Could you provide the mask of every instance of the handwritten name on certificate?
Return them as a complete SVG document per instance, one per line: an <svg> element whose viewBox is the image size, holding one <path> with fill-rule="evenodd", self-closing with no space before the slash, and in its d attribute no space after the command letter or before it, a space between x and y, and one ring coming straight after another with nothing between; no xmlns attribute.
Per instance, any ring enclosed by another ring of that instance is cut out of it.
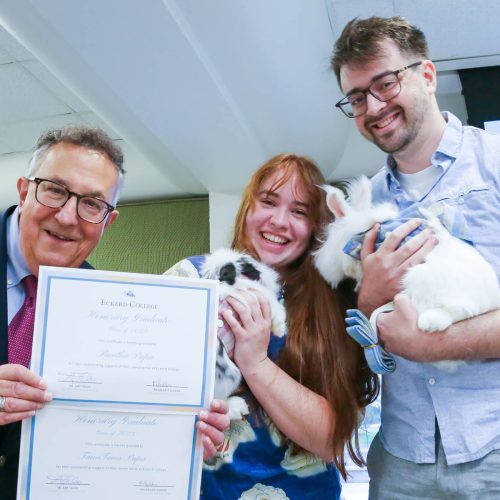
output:
<svg viewBox="0 0 500 500"><path fill-rule="evenodd" d="M32 361L32 369L46 380L55 399L30 420L23 422L18 498L37 500L46 499L88 498L94 500L117 498L124 500L151 496L187 500L198 498L201 473L202 445L195 426L199 410L208 408L213 394L218 296L218 282L208 280L103 271L40 267Z"/></svg>

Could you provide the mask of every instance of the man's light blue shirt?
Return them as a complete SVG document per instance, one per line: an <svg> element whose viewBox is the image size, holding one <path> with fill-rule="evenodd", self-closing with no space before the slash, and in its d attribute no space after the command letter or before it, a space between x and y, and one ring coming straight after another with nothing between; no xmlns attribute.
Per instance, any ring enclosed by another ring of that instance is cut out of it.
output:
<svg viewBox="0 0 500 500"><path fill-rule="evenodd" d="M19 213L17 207L14 212L7 218L6 224L7 246L7 289L8 311L8 323L10 324L11 320L22 306L25 296L24 288L21 282L26 276L32 274L27 266L20 247L19 240Z"/></svg>
<svg viewBox="0 0 500 500"><path fill-rule="evenodd" d="M382 406L380 438L387 451L396 456L417 463L433 463L435 459L435 421L437 420L448 465L472 461L500 448L500 360L470 361L450 373L430 364L412 362L396 356L397 368L395 372L383 377ZM425 207L443 204L445 208L455 211L465 223L470 238L479 252L492 264L500 280L500 136L472 127L465 126L452 114L444 113L447 125L440 143L432 158L432 164L442 172L439 178L418 203ZM393 171L395 164L394 159L389 155L386 166L372 178L374 202L392 201L402 210L415 202L402 189Z"/></svg>

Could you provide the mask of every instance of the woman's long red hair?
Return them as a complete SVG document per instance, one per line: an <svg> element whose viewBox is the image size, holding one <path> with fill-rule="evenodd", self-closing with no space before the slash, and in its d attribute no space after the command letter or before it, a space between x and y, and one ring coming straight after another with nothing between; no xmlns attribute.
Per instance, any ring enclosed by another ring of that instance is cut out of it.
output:
<svg viewBox="0 0 500 500"><path fill-rule="evenodd" d="M245 233L245 223L247 215L253 208L263 182L273 175L279 173L269 191L274 191L295 176L307 198L308 210L313 232L309 248L300 258L280 274L285 285L285 302L287 313L288 336L286 344L277 362L280 367L297 381L328 400L334 412L334 423L330 436L332 455L335 464L345 479L346 475L344 456L346 446L352 459L359 465L364 464L360 450L357 431L363 408L377 397L379 389L379 380L368 368L361 348L346 334L344 320L346 308L355 306L355 297L352 287L345 283L334 291L320 275L313 264L312 252L318 247L323 229L332 218L325 202L325 194L320 186L326 182L319 169L310 159L290 154L282 154L272 158L255 172L244 192L236 219L232 248L248 252L258 258Z"/></svg>

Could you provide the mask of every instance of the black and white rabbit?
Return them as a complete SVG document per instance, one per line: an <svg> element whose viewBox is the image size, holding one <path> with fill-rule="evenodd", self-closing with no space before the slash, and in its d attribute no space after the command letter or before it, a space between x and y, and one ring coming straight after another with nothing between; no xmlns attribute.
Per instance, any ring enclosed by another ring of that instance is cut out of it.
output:
<svg viewBox="0 0 500 500"><path fill-rule="evenodd" d="M281 287L278 274L272 269L249 255L232 250L222 248L207 255L201 269L201 277L211 279L215 279L220 282L219 293L219 301L221 309L225 307L225 299L230 295L236 297L245 305L245 299L238 290L245 290L254 289L262 293L269 300L272 316L272 333L281 338L286 332L286 315L284 307L278 299ZM234 348L234 336L220 318L220 325L218 335L218 343L216 364L215 397L228 400L229 408L229 416L231 420L241 419L244 415L248 414L248 408L244 400L239 397L229 397L240 385L242 378L240 370L232 360Z"/></svg>

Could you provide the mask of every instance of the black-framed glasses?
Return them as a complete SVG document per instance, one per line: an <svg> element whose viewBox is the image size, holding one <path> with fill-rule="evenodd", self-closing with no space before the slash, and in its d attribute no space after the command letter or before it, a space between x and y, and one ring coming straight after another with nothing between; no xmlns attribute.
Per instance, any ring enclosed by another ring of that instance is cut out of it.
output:
<svg viewBox="0 0 500 500"><path fill-rule="evenodd" d="M52 180L35 177L27 180L36 184L35 197L38 202L43 205L54 209L63 207L67 202L74 195L77 201L76 206L77 215L82 219L93 224L100 224L115 207L103 200L92 196L78 194L69 190L63 185Z"/></svg>
<svg viewBox="0 0 500 500"><path fill-rule="evenodd" d="M401 83L399 75L405 71L420 65L424 61L419 61L406 66L398 70L386 73L374 79L370 86L363 90L357 90L347 95L335 104L347 117L354 118L363 115L367 110L367 95L368 93L381 102L389 101L401 93Z"/></svg>

